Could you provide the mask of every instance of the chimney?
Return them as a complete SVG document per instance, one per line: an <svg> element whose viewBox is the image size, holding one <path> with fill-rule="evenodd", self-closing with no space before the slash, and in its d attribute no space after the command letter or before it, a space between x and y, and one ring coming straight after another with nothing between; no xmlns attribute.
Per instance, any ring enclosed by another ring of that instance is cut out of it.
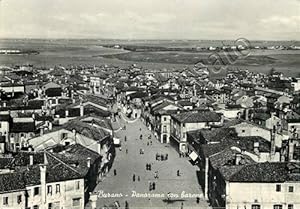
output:
<svg viewBox="0 0 300 209"><path fill-rule="evenodd" d="M72 131L75 141L76 139L76 130L74 128Z"/></svg>
<svg viewBox="0 0 300 209"><path fill-rule="evenodd" d="M82 105L80 105L80 115L81 117L84 116L84 106Z"/></svg>
<svg viewBox="0 0 300 209"><path fill-rule="evenodd" d="M29 158L29 165L33 165L34 164L33 160L34 162L33 153L30 153Z"/></svg>
<svg viewBox="0 0 300 209"><path fill-rule="evenodd" d="M91 158L89 156L87 159L87 167L90 168L91 164Z"/></svg>
<svg viewBox="0 0 300 209"><path fill-rule="evenodd" d="M101 155L101 144L102 143L98 142L97 147L98 154Z"/></svg>
<svg viewBox="0 0 300 209"><path fill-rule="evenodd" d="M6 102L3 102L3 107L6 107Z"/></svg>
<svg viewBox="0 0 300 209"><path fill-rule="evenodd" d="M52 106L52 102L53 104L52 99L50 99L49 102L50 109Z"/></svg>
<svg viewBox="0 0 300 209"><path fill-rule="evenodd" d="M276 125L275 127L274 125L273 130L271 130L271 151L270 149L271 153L269 154L274 155L275 155L275 144L276 130Z"/></svg>
<svg viewBox="0 0 300 209"><path fill-rule="evenodd" d="M241 153L236 153L235 158L235 165L239 165L242 157Z"/></svg>
<svg viewBox="0 0 300 209"><path fill-rule="evenodd" d="M44 133L44 128L42 126L40 129L40 135L41 137Z"/></svg>
<svg viewBox="0 0 300 209"><path fill-rule="evenodd" d="M76 102L76 101L73 97L72 102L74 105Z"/></svg>
<svg viewBox="0 0 300 209"><path fill-rule="evenodd" d="M40 174L41 190L41 194L42 204L45 204L46 202L46 172L47 168L46 170L46 165L40 165Z"/></svg>
<svg viewBox="0 0 300 209"><path fill-rule="evenodd" d="M65 110L65 116L66 118L69 117L69 110Z"/></svg>
<svg viewBox="0 0 300 209"><path fill-rule="evenodd" d="M59 102L58 97L56 97L55 100L55 101L56 106Z"/></svg>
<svg viewBox="0 0 300 209"><path fill-rule="evenodd" d="M35 119L35 114L33 112L32 117L34 121Z"/></svg>
<svg viewBox="0 0 300 209"><path fill-rule="evenodd" d="M294 140L293 139L289 139L288 142L288 161L292 161L293 159L294 153L294 149L295 145L294 144Z"/></svg>
<svg viewBox="0 0 300 209"><path fill-rule="evenodd" d="M48 128L50 130L52 130L53 126L52 122L49 121Z"/></svg>
<svg viewBox="0 0 300 209"><path fill-rule="evenodd" d="M248 122L249 118L249 109L247 109L249 108L245 109L245 120L247 120Z"/></svg>
<svg viewBox="0 0 300 209"><path fill-rule="evenodd" d="M259 142L254 142L254 152L257 154L259 154Z"/></svg>

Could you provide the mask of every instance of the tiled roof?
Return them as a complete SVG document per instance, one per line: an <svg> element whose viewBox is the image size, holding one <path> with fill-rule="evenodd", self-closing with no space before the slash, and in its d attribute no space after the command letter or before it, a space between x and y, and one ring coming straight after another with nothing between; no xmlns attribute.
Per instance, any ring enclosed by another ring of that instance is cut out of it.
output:
<svg viewBox="0 0 300 209"><path fill-rule="evenodd" d="M204 138L206 142L219 142L231 139L233 139L237 138L237 135L234 129L232 128L218 128L216 129L208 130L202 129L204 130L199 130L199 134Z"/></svg>
<svg viewBox="0 0 300 209"><path fill-rule="evenodd" d="M238 137L237 141L240 148L241 148L247 151L253 152L254 148L254 143L257 142L259 143L259 151L262 152L270 152L271 148L271 142L259 136L246 136L244 137Z"/></svg>
<svg viewBox="0 0 300 209"><path fill-rule="evenodd" d="M25 189L25 185L23 173L9 173L5 174L0 174L0 193L5 192L16 191Z"/></svg>
<svg viewBox="0 0 300 209"><path fill-rule="evenodd" d="M62 152L53 154L67 164L71 166L80 173L84 176L86 175L90 168L87 165L87 159L90 158L90 162L92 166L96 160L100 159L100 155L97 153L79 144L75 144L69 146L65 148L63 154Z"/></svg>
<svg viewBox="0 0 300 209"><path fill-rule="evenodd" d="M196 112L190 111L192 112L185 112L174 115L171 116L181 123L191 123L208 122L219 122L221 119L221 115L215 112L207 111Z"/></svg>
<svg viewBox="0 0 300 209"><path fill-rule="evenodd" d="M13 160L13 157L1 157L0 160L0 169L8 168L11 164Z"/></svg>
<svg viewBox="0 0 300 209"><path fill-rule="evenodd" d="M10 132L15 133L19 133L23 132L27 133L30 132L34 132L36 130L35 125L35 123L33 122L15 122L13 123L12 124L12 125L10 129Z"/></svg>
<svg viewBox="0 0 300 209"><path fill-rule="evenodd" d="M238 152L229 148L227 148L220 152L213 155L209 158L211 164L215 169L219 169L223 167L224 166L236 166L236 155ZM241 155L241 158L238 165L246 165L255 163L249 156L245 155Z"/></svg>
<svg viewBox="0 0 300 209"><path fill-rule="evenodd" d="M225 149L234 145L236 145L236 143L235 142L231 140L226 140L228 141L225 141L218 143L207 144L201 145L202 150L204 155L204 157L209 157L224 150Z"/></svg>
<svg viewBox="0 0 300 209"><path fill-rule="evenodd" d="M4 114L6 115L0 115L0 121L10 121L11 118L9 114Z"/></svg>
<svg viewBox="0 0 300 209"><path fill-rule="evenodd" d="M293 172L293 168L290 168L292 164L284 162L265 162L267 163L262 163L250 164L245 166L233 175L231 176L230 181L235 182L277 182L296 181L300 181L299 164L295 164L295 173Z"/></svg>
<svg viewBox="0 0 300 209"><path fill-rule="evenodd" d="M70 131L76 130L76 132L87 137L95 140L96 141L101 140L111 135L106 131L102 129L97 128L81 121L77 120L73 120L63 125L63 129L64 128Z"/></svg>

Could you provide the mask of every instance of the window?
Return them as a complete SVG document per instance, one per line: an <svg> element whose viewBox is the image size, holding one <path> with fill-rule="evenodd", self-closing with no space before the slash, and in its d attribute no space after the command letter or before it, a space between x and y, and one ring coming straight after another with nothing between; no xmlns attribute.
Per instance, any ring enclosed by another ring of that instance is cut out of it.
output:
<svg viewBox="0 0 300 209"><path fill-rule="evenodd" d="M48 205L48 209L60 209L60 202L52 202L54 203L49 203Z"/></svg>
<svg viewBox="0 0 300 209"><path fill-rule="evenodd" d="M245 130L242 130L242 133L245 133Z"/></svg>
<svg viewBox="0 0 300 209"><path fill-rule="evenodd" d="M56 193L60 193L60 185L58 184L56 184Z"/></svg>
<svg viewBox="0 0 300 209"><path fill-rule="evenodd" d="M165 124L163 127L163 133L166 133L167 132L167 128Z"/></svg>
<svg viewBox="0 0 300 209"><path fill-rule="evenodd" d="M162 119L165 121L168 119L165 117Z"/></svg>
<svg viewBox="0 0 300 209"><path fill-rule="evenodd" d="M34 205L33 208L34 209L39 209L39 206L38 205Z"/></svg>
<svg viewBox="0 0 300 209"><path fill-rule="evenodd" d="M293 186L289 186L288 188L288 192L294 192L294 187Z"/></svg>
<svg viewBox="0 0 300 209"><path fill-rule="evenodd" d="M48 186L47 187L47 193L48 195L52 195L52 186L50 185Z"/></svg>
<svg viewBox="0 0 300 209"><path fill-rule="evenodd" d="M261 208L260 205L256 204L253 204L251 207L251 209L260 209Z"/></svg>
<svg viewBox="0 0 300 209"><path fill-rule="evenodd" d="M293 204L288 204L288 209L294 209Z"/></svg>
<svg viewBox="0 0 300 209"><path fill-rule="evenodd" d="M19 205L22 201L22 195L18 195L17 198L17 202Z"/></svg>
<svg viewBox="0 0 300 209"><path fill-rule="evenodd" d="M68 137L68 133L62 133L61 138L62 139L64 139Z"/></svg>
<svg viewBox="0 0 300 209"><path fill-rule="evenodd" d="M80 204L81 198L74 198L72 204L72 206L80 206Z"/></svg>
<svg viewBox="0 0 300 209"><path fill-rule="evenodd" d="M78 190L80 189L80 181L76 181L75 184L75 189Z"/></svg>
<svg viewBox="0 0 300 209"><path fill-rule="evenodd" d="M8 197L3 197L3 205L8 205Z"/></svg>
<svg viewBox="0 0 300 209"><path fill-rule="evenodd" d="M282 209L282 205L281 205L277 204L279 205L274 205L273 209Z"/></svg>
<svg viewBox="0 0 300 209"><path fill-rule="evenodd" d="M35 187L34 190L34 196L39 195L39 187Z"/></svg>
<svg viewBox="0 0 300 209"><path fill-rule="evenodd" d="M277 184L276 187L276 192L280 192L281 190L281 185Z"/></svg>

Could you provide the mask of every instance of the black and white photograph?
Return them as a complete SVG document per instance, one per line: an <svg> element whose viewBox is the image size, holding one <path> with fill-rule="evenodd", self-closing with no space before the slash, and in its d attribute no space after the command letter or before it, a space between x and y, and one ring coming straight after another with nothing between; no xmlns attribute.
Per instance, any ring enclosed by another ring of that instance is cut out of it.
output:
<svg viewBox="0 0 300 209"><path fill-rule="evenodd" d="M300 209L300 0L58 0L0 0L0 209Z"/></svg>

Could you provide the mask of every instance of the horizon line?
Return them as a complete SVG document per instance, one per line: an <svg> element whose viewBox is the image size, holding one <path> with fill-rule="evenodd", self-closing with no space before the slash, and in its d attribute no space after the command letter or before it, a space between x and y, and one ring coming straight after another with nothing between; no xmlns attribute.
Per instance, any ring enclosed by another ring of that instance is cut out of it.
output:
<svg viewBox="0 0 300 209"><path fill-rule="evenodd" d="M177 38L173 39L159 39L151 38L147 39L137 38L132 39L120 38L73 38L75 37L71 38L25 38L27 37L22 38L18 37L19 38L9 37L0 37L0 40L99 40L108 40L131 41L234 41L242 38L244 37L242 37L234 39L208 39L204 38L202 39L181 39ZM277 42L282 41L291 42L300 41L300 38L299 40L293 39L251 39L243 38L251 41L273 41Z"/></svg>

